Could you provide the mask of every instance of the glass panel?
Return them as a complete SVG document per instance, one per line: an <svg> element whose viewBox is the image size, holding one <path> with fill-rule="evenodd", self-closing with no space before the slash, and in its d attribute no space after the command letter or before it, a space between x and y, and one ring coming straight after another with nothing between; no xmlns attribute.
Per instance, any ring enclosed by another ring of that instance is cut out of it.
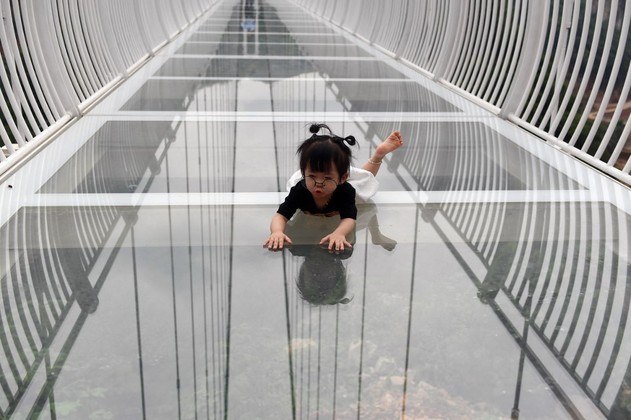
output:
<svg viewBox="0 0 631 420"><path fill-rule="evenodd" d="M4 413L14 411L21 395L32 405L16 407L15 418L36 417L49 401L55 405L48 408L53 417L89 418L95 413L105 413L113 418L169 417L198 412L223 413L228 371L230 256L229 242L231 209L215 207L196 215L195 227L185 208L162 209L158 212L116 207L81 208L24 209L0 230L1 249L14 249L9 255L3 252L0 261L2 287L7 293L2 295L2 328L5 333L11 332L13 345L0 348L3 367L3 397L8 398L9 404L2 407ZM28 232L16 242L6 242L16 229ZM44 383L32 382L30 378L40 372L46 374ZM151 235L151 226L157 222L162 227L156 236ZM193 236L200 238L196 246L190 242ZM227 228L211 229L218 222ZM159 243L168 237L168 246ZM147 242L156 239L155 247Z"/></svg>
<svg viewBox="0 0 631 420"><path fill-rule="evenodd" d="M301 83L289 80L272 83L275 109L279 111L332 111L367 112L459 112L458 108L414 82L392 82L370 81L363 82L349 81L337 81L330 83ZM335 95L335 102L331 104L330 95Z"/></svg>
<svg viewBox="0 0 631 420"><path fill-rule="evenodd" d="M244 31L246 26L241 23L231 21L230 24L217 22L204 24L198 27L198 31L216 31L237 32ZM257 21L255 28L260 32L287 32L289 30L286 24L282 22L266 21ZM332 32L332 30L325 25L315 22L299 23L299 30L293 31L296 32L310 33L327 32Z"/></svg>
<svg viewBox="0 0 631 420"><path fill-rule="evenodd" d="M296 59L292 60L274 59L254 59L240 58L236 59L222 58L177 57L169 59L154 76L197 77L250 77L254 78L261 77L286 78L313 74L325 76L332 78L406 78L403 74L382 62L370 60L318 60Z"/></svg>
<svg viewBox="0 0 631 420"><path fill-rule="evenodd" d="M273 104L270 99L269 86L266 92L258 89L250 93L239 97L239 105L249 109L269 110L272 105L275 111L334 112L338 111L361 112L459 112L458 108L414 82L339 81L331 82L314 80L286 79L288 80L255 82L248 81L210 80L150 80L120 109L128 111L233 111L237 108L237 94L242 91L238 86L269 85L273 96Z"/></svg>
<svg viewBox="0 0 631 420"><path fill-rule="evenodd" d="M190 42L183 45L180 49L176 51L176 54L210 55L246 55L250 54L265 55L290 56L312 56L363 57L370 57L369 54L359 47L353 45L343 44L327 44L323 45L301 44L272 44L268 43L264 44L235 42L231 43L210 43Z"/></svg>
<svg viewBox="0 0 631 420"><path fill-rule="evenodd" d="M229 192L234 191L285 191L285 181L297 170L296 150L301 141L308 137L307 122L265 124L221 122L113 121L105 124L39 191L49 193ZM388 160L378 178L381 190L392 191L420 190L431 191L550 190L582 188L556 170L481 123L417 123L371 122L366 124L331 123L331 129L343 136L351 134L357 138L359 146L353 148L355 166L364 165L373 149L394 129L399 129L405 135L405 146ZM250 137L252 132L258 133L255 138Z"/></svg>
<svg viewBox="0 0 631 420"><path fill-rule="evenodd" d="M188 41L203 42L241 42L239 41L266 43L322 43L326 44L331 43L349 43L345 38L339 35L331 34L306 34L302 35L294 34L266 34L264 33L258 34L250 32L246 34L237 32L233 33L198 33L192 34Z"/></svg>
<svg viewBox="0 0 631 420"><path fill-rule="evenodd" d="M206 25L199 28L198 29L197 33L202 34L208 32L238 32L257 33L261 34L268 33L303 33L326 34L334 34L335 32L331 29L323 25L316 26L310 25L292 25L293 30L281 23L276 24L272 22L260 22L249 24L243 22L237 25Z"/></svg>
<svg viewBox="0 0 631 420"><path fill-rule="evenodd" d="M53 400L57 411L83 418L103 407L116 418L185 413L216 413L232 417L286 413L304 416L336 412L340 416L392 417L401 412L422 416L429 413L502 417L518 408L523 416L560 418L578 412L576 396L566 394L570 388L593 394L600 388L620 389L625 370L612 372L613 362L627 363L630 349L620 340L605 340L602 333L621 334L629 313L628 287L630 218L608 204L596 203L493 203L361 206L352 251L333 255L313 243L337 224L333 218L300 215L286 229L296 242L281 254L261 249L259 242L275 206L224 206L58 207L22 208L0 231L2 279L3 327L13 345L1 347L10 411L17 408L11 395L34 394L35 405L16 409L23 417L37 413ZM601 401L608 410L621 408L615 392ZM47 372L49 382L37 384L30 379Z"/></svg>

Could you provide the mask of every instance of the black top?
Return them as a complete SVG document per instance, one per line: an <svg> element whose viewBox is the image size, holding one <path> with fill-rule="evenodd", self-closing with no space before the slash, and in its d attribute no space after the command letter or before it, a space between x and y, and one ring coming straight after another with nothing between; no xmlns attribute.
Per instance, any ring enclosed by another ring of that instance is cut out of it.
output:
<svg viewBox="0 0 631 420"><path fill-rule="evenodd" d="M355 205L355 189L347 182L338 185L327 204L324 208L318 208L312 195L303 183L299 181L290 191L284 202L279 206L278 213L289 219L293 216L297 209L309 214L322 214L328 216L339 213L341 219L348 218L356 219L357 215L357 209Z"/></svg>

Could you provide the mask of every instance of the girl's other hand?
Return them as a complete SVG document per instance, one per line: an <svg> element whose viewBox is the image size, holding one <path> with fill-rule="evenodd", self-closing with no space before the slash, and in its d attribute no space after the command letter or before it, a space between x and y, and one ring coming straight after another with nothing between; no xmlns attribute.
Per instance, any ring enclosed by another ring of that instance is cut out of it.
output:
<svg viewBox="0 0 631 420"><path fill-rule="evenodd" d="M274 251L283 249L284 243L291 244L292 242L290 238L282 232L273 232L269 237L263 245L265 247L269 249Z"/></svg>
<svg viewBox="0 0 631 420"><path fill-rule="evenodd" d="M320 245L324 244L328 242L328 251L344 251L345 247L352 248L352 245L346 240L345 236L341 234L331 233L320 240Z"/></svg>

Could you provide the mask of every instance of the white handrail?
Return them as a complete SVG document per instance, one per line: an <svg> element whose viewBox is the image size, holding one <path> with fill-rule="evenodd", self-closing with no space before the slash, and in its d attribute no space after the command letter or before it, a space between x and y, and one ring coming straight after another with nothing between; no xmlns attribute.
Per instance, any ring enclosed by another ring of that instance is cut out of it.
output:
<svg viewBox="0 0 631 420"><path fill-rule="evenodd" d="M59 122L66 122L77 116L100 96L108 92L112 84L125 78L131 70L189 25L219 0L107 0L79 0L72 2L60 2L53 0L26 0L20 1L0 0L0 175L14 166L26 153L15 153L30 143L43 141L54 133L49 128L61 128ZM37 149L31 144L28 150Z"/></svg>
<svg viewBox="0 0 631 420"><path fill-rule="evenodd" d="M510 0L499 2L488 0L389 0L387 9L374 0L338 0L333 7L327 0L293 0L305 9L335 23L342 28L381 49L385 49L402 62L421 69L440 83L444 83L478 102L485 102L487 109L495 109L502 118L512 121L538 135L545 133L545 139L564 143L564 150L597 168L626 183L631 185L631 131L628 114L622 111L630 105L631 43L628 38L631 15L631 3L624 0Z"/></svg>

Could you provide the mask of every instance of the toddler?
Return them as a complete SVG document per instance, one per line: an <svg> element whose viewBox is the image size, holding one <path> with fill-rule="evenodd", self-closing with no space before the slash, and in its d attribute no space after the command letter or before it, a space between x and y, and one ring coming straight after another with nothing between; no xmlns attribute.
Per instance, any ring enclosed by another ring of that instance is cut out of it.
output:
<svg viewBox="0 0 631 420"><path fill-rule="evenodd" d="M341 137L334 135L326 124L312 124L309 129L312 135L299 146L298 150L300 170L288 180L289 194L273 216L270 226L271 234L263 245L272 251L282 249L285 243L292 244L291 239L285 233L286 224L298 209L308 214L331 216L339 214L340 222L335 230L321 239L320 244L327 244L330 251L342 251L353 246L347 241L347 236L354 230L357 213L355 202L356 194L364 199L370 198L377 190L377 183L375 178L384 157L401 146L403 142L400 132L395 131L376 148L371 158L359 169L350 166L352 154L349 146L356 145L354 136ZM328 133L317 134L322 130Z"/></svg>

